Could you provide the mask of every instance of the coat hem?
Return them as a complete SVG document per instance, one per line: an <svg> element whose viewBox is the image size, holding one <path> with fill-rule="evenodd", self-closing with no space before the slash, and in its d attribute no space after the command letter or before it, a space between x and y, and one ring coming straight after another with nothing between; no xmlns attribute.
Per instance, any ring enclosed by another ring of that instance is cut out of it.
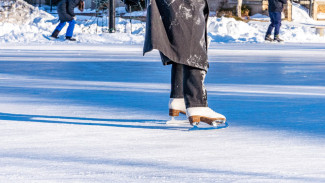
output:
<svg viewBox="0 0 325 183"><path fill-rule="evenodd" d="M165 57L166 56L170 61L171 62L164 62L162 59L163 65L168 65L172 63L173 62L180 64L185 65L196 68L201 69L207 71L208 71L208 68L209 64L207 64L206 68L202 67L198 67L194 65L191 65L186 63L180 62L181 61L177 58L172 58L166 54L167 51L162 50L164 49L160 49L157 47L153 46L153 47L147 50L146 49L143 53L143 55L144 57L146 53L150 52L155 49L163 53Z"/></svg>

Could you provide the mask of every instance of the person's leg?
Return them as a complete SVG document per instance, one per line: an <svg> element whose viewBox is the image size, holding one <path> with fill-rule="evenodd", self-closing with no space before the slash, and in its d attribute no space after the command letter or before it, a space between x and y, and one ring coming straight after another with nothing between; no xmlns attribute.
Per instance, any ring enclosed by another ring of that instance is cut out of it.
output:
<svg viewBox="0 0 325 183"><path fill-rule="evenodd" d="M183 66L182 64L174 63L172 64L171 73L171 89L170 98L184 98L183 89Z"/></svg>
<svg viewBox="0 0 325 183"><path fill-rule="evenodd" d="M73 35L73 33L76 22L75 20L72 20L68 22L69 24L66 34L66 38L71 38Z"/></svg>
<svg viewBox="0 0 325 183"><path fill-rule="evenodd" d="M51 37L58 38L59 33L66 24L66 22L61 21L55 29L51 36Z"/></svg>
<svg viewBox="0 0 325 183"><path fill-rule="evenodd" d="M274 15L274 24L275 30L274 32L275 38L278 34L279 36L279 32L281 25L281 12L275 12Z"/></svg>
<svg viewBox="0 0 325 183"><path fill-rule="evenodd" d="M284 41L280 38L279 33L281 25L281 12L276 12L275 19L275 28L274 37L274 41L281 42L282 42Z"/></svg>
<svg viewBox="0 0 325 183"><path fill-rule="evenodd" d="M206 73L206 71L204 70L184 65L184 82L183 80L184 96L185 100L186 108L195 107L207 107L207 94L206 90L204 86L204 81Z"/></svg>
<svg viewBox="0 0 325 183"><path fill-rule="evenodd" d="M270 36L271 35L274 28L275 27L274 22L274 13L276 12L269 12L270 19L271 23L268 28L266 33L266 37Z"/></svg>
<svg viewBox="0 0 325 183"><path fill-rule="evenodd" d="M221 123L225 123L226 119L225 116L214 111L208 107L207 98L207 93L204 84L205 77L207 71L196 68L184 65L184 82L183 80L184 86L184 97L186 105L186 113L191 124L196 126L201 121L209 124L210 125L216 126Z"/></svg>
<svg viewBox="0 0 325 183"><path fill-rule="evenodd" d="M56 28L55 30L61 31L62 29L66 24L66 22L64 21L60 21L60 22Z"/></svg>
<svg viewBox="0 0 325 183"><path fill-rule="evenodd" d="M169 104L169 115L172 116L179 116L179 113L183 113L184 114L186 113L186 109L184 100L183 87L183 66L184 65L173 62L172 64L171 73L171 90Z"/></svg>

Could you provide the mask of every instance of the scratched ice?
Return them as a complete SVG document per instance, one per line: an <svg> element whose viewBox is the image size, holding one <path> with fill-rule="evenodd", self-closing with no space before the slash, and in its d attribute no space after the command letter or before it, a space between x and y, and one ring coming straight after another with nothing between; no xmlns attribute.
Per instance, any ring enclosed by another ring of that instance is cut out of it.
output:
<svg viewBox="0 0 325 183"><path fill-rule="evenodd" d="M210 66L206 78L206 84L209 106L214 110L226 116L230 126L226 129L210 131L187 131L188 125L175 126L164 124L169 119L168 112L170 66L162 66L157 51L142 57L142 45L90 45L86 43L53 45L8 45L0 48L0 182L104 182L252 182L325 182L325 114L325 79L324 44L212 44L209 49Z"/></svg>

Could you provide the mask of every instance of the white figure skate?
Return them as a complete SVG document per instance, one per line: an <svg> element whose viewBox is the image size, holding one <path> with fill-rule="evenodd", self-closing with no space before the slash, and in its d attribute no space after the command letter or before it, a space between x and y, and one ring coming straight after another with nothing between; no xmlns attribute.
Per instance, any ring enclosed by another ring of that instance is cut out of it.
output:
<svg viewBox="0 0 325 183"><path fill-rule="evenodd" d="M174 117L180 116L179 115L179 113L186 114L186 110L184 98L170 98L169 105L169 116Z"/></svg>
<svg viewBox="0 0 325 183"><path fill-rule="evenodd" d="M187 116L189 120L191 125L196 126L202 121L212 126L218 126L219 124L223 124L226 122L226 118L225 116L214 111L211 108L207 107L189 107L191 108L187 108Z"/></svg>

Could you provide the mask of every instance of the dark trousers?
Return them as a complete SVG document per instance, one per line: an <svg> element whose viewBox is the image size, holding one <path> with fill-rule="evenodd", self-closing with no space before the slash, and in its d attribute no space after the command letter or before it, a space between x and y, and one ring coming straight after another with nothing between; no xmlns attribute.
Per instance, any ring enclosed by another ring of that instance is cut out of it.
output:
<svg viewBox="0 0 325 183"><path fill-rule="evenodd" d="M192 107L207 107L207 94L206 90L204 86L204 81L206 73L206 72L207 71L196 68L172 62L171 77L171 91L170 98L184 98L185 102L187 108Z"/></svg>
<svg viewBox="0 0 325 183"><path fill-rule="evenodd" d="M269 12L270 20L271 18L271 23L268 28L266 35L271 35L273 30L273 28L275 28L274 35L279 35L279 32L281 24L281 12Z"/></svg>

